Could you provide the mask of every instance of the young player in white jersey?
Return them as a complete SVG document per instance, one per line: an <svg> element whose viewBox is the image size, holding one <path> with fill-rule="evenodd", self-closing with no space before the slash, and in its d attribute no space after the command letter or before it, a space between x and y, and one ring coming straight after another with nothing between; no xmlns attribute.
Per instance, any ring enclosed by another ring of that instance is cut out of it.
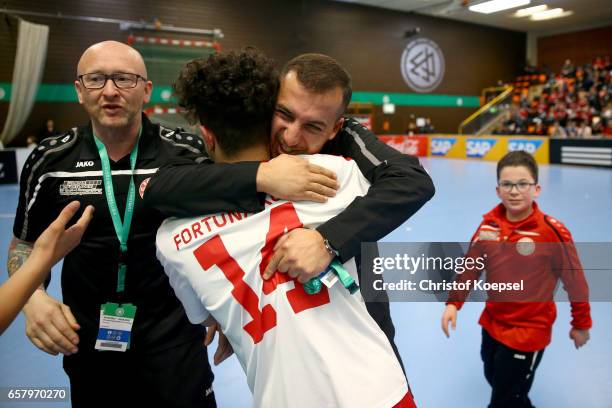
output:
<svg viewBox="0 0 612 408"><path fill-rule="evenodd" d="M385 335L368 313L360 293L350 294L340 282L315 294L308 294L301 283L286 274L276 273L268 281L261 278L278 239L289 230L300 227L315 227L342 211L357 197L366 194L369 184L352 161L333 156L315 155L303 157L336 172L340 186L337 195L326 203L292 202L266 197L265 210L260 213L222 213L186 219L169 219L162 224L157 235L158 256L192 323L218 322L231 344L247 376L248 383L258 407L415 407L400 365ZM270 120L276 98L277 77L269 61L252 49L236 54L217 55L190 62L183 70L175 86L180 104L192 119L199 120L209 154L218 162L267 160L269 156L268 137ZM354 259L344 265L356 281L357 277Z"/></svg>

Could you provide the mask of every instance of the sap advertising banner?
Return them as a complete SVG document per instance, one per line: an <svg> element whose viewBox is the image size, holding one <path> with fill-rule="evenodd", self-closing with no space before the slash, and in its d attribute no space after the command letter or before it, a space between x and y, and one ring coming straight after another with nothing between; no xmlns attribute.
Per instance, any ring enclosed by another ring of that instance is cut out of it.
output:
<svg viewBox="0 0 612 408"><path fill-rule="evenodd" d="M507 152L518 150L523 150L533 155L536 160L539 164L549 164L549 142L548 138L538 137L520 137L498 136L471 137L458 135L456 136L429 136L429 156L438 157L496 161L500 160Z"/></svg>
<svg viewBox="0 0 612 408"><path fill-rule="evenodd" d="M430 136L429 151L429 156L437 157L456 158L465 158L465 138L460 136Z"/></svg>
<svg viewBox="0 0 612 408"><path fill-rule="evenodd" d="M537 138L533 137L521 138L512 138L514 137L508 139L508 152L522 150L531 154L536 160L537 164L548 164L550 161L550 153L549 138Z"/></svg>
<svg viewBox="0 0 612 408"><path fill-rule="evenodd" d="M476 138L467 138L466 145L466 157L473 159L480 159L497 161L505 155L507 151L507 139L503 137L487 138L478 137Z"/></svg>

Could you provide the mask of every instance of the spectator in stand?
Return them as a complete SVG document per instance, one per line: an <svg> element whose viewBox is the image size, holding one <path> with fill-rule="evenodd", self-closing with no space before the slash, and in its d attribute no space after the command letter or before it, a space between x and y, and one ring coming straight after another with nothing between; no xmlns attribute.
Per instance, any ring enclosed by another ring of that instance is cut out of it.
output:
<svg viewBox="0 0 612 408"><path fill-rule="evenodd" d="M607 121L603 131L604 136L608 137L612 137L612 121Z"/></svg>
<svg viewBox="0 0 612 408"><path fill-rule="evenodd" d="M559 123L563 127L567 126L568 114L565 103L561 102L556 105L555 110L555 118Z"/></svg>
<svg viewBox="0 0 612 408"><path fill-rule="evenodd" d="M431 134L435 132L435 130L430 118L428 116L425 120L425 132L423 133Z"/></svg>
<svg viewBox="0 0 612 408"><path fill-rule="evenodd" d="M39 134L39 140L43 140L49 137L60 135L61 133L55 126L54 120L49 118L46 122L45 126L44 126Z"/></svg>
<svg viewBox="0 0 612 408"><path fill-rule="evenodd" d="M547 113L546 117L544 119L544 125L546 129L550 130L556 122L553 109L551 107Z"/></svg>
<svg viewBox="0 0 612 408"><path fill-rule="evenodd" d="M592 131L591 127L587 124L587 121L581 121L579 126L577 130L577 137L580 138L591 138L592 136Z"/></svg>
<svg viewBox="0 0 612 408"><path fill-rule="evenodd" d="M540 136L544 136L547 134L546 133L542 120L539 118L537 118L534 120L535 126L534 134Z"/></svg>
<svg viewBox="0 0 612 408"><path fill-rule="evenodd" d="M565 131L570 138L579 135L589 135L589 128L595 136L604 132L612 126L612 112L605 114L612 94L612 65L609 57L598 57L590 64L575 66L570 60L566 61L559 74L555 75L545 70L525 72L530 75L518 76L515 85L517 89L513 101L515 107L510 120L503 123L501 127L493 132L504 134L563 134L558 128L571 127ZM541 90L529 89L533 85L542 85ZM582 129L579 133L575 124L579 124ZM599 118L596 124L594 118ZM580 125L584 121L584 126Z"/></svg>
<svg viewBox="0 0 612 408"><path fill-rule="evenodd" d="M604 128L602 119L598 116L594 116L592 119L592 134L595 135L600 135L604 133Z"/></svg>
<svg viewBox="0 0 612 408"><path fill-rule="evenodd" d="M35 135L31 134L26 138L26 144L28 149L34 149L38 144L38 139Z"/></svg>
<svg viewBox="0 0 612 408"><path fill-rule="evenodd" d="M559 122L555 122L550 132L550 136L554 138L562 138L564 139L568 137L566 130L561 126L560 126Z"/></svg>
<svg viewBox="0 0 612 408"><path fill-rule="evenodd" d="M434 129L431 123L431 119L427 117L428 118L417 118L416 131L417 134L430 134L434 132Z"/></svg>
<svg viewBox="0 0 612 408"><path fill-rule="evenodd" d="M577 138L578 136L578 130L576 126L576 122L574 120L570 120L567 125L566 130L567 134L569 138Z"/></svg>
<svg viewBox="0 0 612 408"><path fill-rule="evenodd" d="M417 128L415 122L413 122L411 121L408 126L408 129L406 130L406 134L410 136L412 136L416 134Z"/></svg>
<svg viewBox="0 0 612 408"><path fill-rule="evenodd" d="M607 120L608 121L612 120L612 101L608 101L605 109L603 110L602 115L603 119Z"/></svg>

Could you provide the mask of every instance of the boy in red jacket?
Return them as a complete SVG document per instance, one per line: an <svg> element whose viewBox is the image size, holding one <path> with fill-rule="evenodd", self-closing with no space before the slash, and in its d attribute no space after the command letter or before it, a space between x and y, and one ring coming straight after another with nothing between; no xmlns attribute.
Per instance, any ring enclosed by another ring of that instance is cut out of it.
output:
<svg viewBox="0 0 612 408"><path fill-rule="evenodd" d="M578 349L589 341L589 330L592 325L588 300L588 287L570 233L561 222L541 212L534 200L538 197L541 188L538 182L538 167L532 156L522 151L515 151L504 156L497 165L497 194L502 203L486 214L472 239L472 244L467 256L476 256L486 248L485 267L488 282L522 279L526 284L528 294L520 299L529 301L509 301L499 302L488 300L479 321L483 328L481 354L483 360L485 376L492 388L492 393L489 408L533 408L528 396L535 372L541 360L545 347L551 342L552 326L557 315L552 293L560 277L571 301L572 325L569 335ZM449 299L442 317L442 330L449 337L448 322L456 327L457 313L469 291L454 291L449 294ZM457 277L458 281L477 279L482 270L469 270Z"/></svg>

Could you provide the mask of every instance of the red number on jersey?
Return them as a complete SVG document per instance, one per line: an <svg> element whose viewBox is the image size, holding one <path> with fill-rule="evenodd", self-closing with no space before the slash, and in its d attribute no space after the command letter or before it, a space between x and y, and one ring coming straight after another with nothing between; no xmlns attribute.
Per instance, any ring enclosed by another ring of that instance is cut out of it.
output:
<svg viewBox="0 0 612 408"><path fill-rule="evenodd" d="M276 326L276 313L271 305L264 306L260 312L259 307L259 299L257 295L247 283L243 279L245 273L235 260L229 254L218 234L197 248L194 252L195 257L205 271L216 264L233 286L232 295L247 312L253 320L242 328L251 336L255 345L262 340L265 332Z"/></svg>
<svg viewBox="0 0 612 408"><path fill-rule="evenodd" d="M272 256L275 243L286 232L303 226L292 203L288 202L272 209L270 213L270 224L265 244L261 252L262 261L260 265L260 273L262 274L269 263ZM290 304L295 313L326 304L330 302L329 294L325 285L318 294L311 295L307 294L298 280L290 277L285 273L276 273L268 280L263 282L263 291L266 295L274 291L277 285L290 281L294 282L295 287L286 293Z"/></svg>
<svg viewBox="0 0 612 408"><path fill-rule="evenodd" d="M245 272L229 254L220 237L216 235L195 250L194 255L205 271L216 264L233 286L232 295L251 317L252 321L245 325L244 329L251 337L255 345L262 340L265 333L276 326L276 312L271 305L265 305L260 311L259 306L259 298L255 292L244 280ZM260 274L264 271L272 255L272 250L277 239L287 231L303 226L292 203L286 203L272 209L270 213L270 224L265 244L261 252ZM320 306L330 302L329 294L325 285L317 295L308 295L304 290L302 285L295 278L290 278L287 274L275 273L271 279L263 282L263 291L266 295L272 293L279 284L294 281L294 288L286 292L289 303L296 314L308 309Z"/></svg>

